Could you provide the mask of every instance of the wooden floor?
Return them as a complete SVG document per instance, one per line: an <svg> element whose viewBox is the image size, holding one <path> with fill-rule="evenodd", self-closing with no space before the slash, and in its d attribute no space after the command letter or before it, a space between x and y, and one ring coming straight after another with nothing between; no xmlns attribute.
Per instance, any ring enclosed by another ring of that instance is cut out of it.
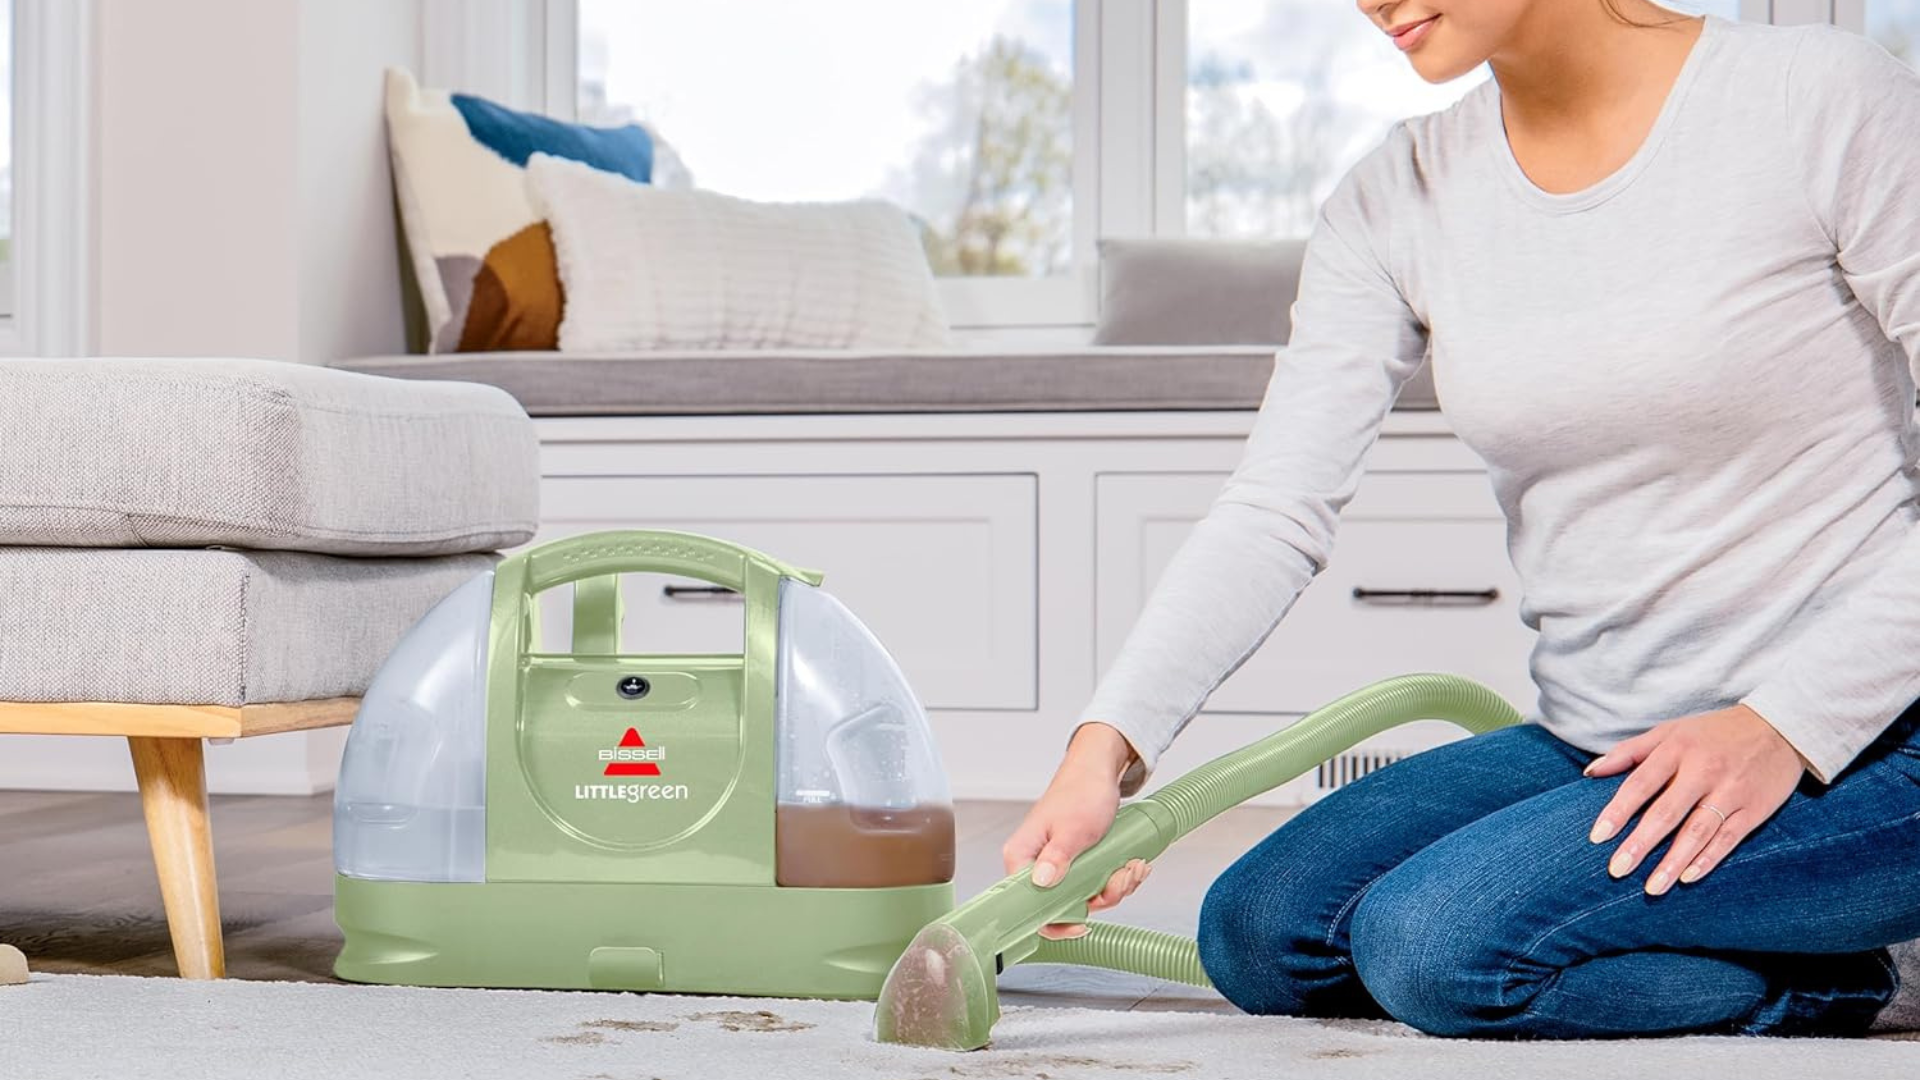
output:
<svg viewBox="0 0 1920 1080"><path fill-rule="evenodd" d="M0 791L0 941L21 947L37 972L168 975L176 973L137 795ZM332 919L331 796L305 797L214 797L212 811L229 976L238 979L328 981L341 936ZM1286 818L1290 811L1246 807L1217 819L1162 856L1148 885L1114 914L1118 921L1191 935L1205 888L1217 873ZM1008 1004L1070 1004L1112 1008L1231 1008L1215 994L1112 972L1049 966L1012 969L1001 980ZM974 802L957 806L959 896L969 897L1001 877L1000 847L1026 810L1022 803Z"/></svg>

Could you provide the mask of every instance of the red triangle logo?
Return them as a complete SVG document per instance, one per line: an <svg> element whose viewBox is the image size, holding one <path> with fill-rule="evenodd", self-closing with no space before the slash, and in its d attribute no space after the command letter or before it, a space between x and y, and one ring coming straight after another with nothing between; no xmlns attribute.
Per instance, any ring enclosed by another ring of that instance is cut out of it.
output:
<svg viewBox="0 0 1920 1080"><path fill-rule="evenodd" d="M603 776L660 776L662 771L657 763L649 761L625 761L615 760L606 765ZM645 744L637 729L630 727L618 743L618 748L644 748Z"/></svg>

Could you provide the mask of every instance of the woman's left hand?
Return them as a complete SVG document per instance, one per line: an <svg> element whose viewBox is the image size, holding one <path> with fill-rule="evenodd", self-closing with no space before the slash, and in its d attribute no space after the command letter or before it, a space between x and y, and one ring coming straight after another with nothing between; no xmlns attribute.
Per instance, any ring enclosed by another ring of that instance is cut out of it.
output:
<svg viewBox="0 0 1920 1080"><path fill-rule="evenodd" d="M1802 776L1804 764L1796 750L1764 718L1743 704L1730 708L1670 720L1620 743L1590 763L1584 775L1598 778L1632 770L1598 818L1589 840L1604 843L1644 806L1646 812L1609 861L1609 873L1616 878L1632 873L1644 856L1678 828L1671 847L1644 886L1649 895L1661 895L1676 881L1694 883L1725 859L1731 850L1786 802Z"/></svg>

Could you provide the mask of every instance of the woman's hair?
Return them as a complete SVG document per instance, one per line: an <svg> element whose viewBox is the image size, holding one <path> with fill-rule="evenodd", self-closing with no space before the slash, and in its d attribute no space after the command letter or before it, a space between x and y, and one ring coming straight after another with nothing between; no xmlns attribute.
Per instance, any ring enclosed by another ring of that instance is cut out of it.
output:
<svg viewBox="0 0 1920 1080"><path fill-rule="evenodd" d="M1618 0L1599 0L1610 15L1617 21L1625 25L1640 28L1655 28L1664 26L1671 22L1680 21L1689 17L1681 13L1668 12L1674 17L1657 22L1640 22L1626 16L1620 9Z"/></svg>

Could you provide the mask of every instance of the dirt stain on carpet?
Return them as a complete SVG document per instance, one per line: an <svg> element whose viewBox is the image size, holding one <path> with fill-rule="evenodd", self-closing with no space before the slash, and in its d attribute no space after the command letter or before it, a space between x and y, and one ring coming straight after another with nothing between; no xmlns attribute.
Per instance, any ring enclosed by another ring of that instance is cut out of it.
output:
<svg viewBox="0 0 1920 1080"><path fill-rule="evenodd" d="M573 1034L543 1037L540 1041L551 1044L589 1046L600 1045L606 1043L606 1036L598 1031L587 1030Z"/></svg>
<svg viewBox="0 0 1920 1080"><path fill-rule="evenodd" d="M621 1032L669 1032L677 1030L680 1025L676 1022L665 1021L602 1019L583 1022L580 1026L584 1029L598 1029Z"/></svg>
<svg viewBox="0 0 1920 1080"><path fill-rule="evenodd" d="M951 1076L968 1078L1007 1077L1032 1077L1036 1080L1060 1080L1092 1070L1114 1073L1164 1074L1189 1072L1196 1068L1195 1063L1188 1061L1171 1061L1161 1062L1113 1060L1073 1055L1051 1055L1020 1054L1001 1057L987 1056L952 1065L948 1070Z"/></svg>
<svg viewBox="0 0 1920 1080"><path fill-rule="evenodd" d="M684 1018L690 1021L716 1023L724 1030L731 1032L795 1032L814 1028L814 1023L789 1020L768 1010L746 1011L728 1010L693 1014Z"/></svg>
<svg viewBox="0 0 1920 1080"><path fill-rule="evenodd" d="M582 1021L578 1026L580 1030L571 1034L543 1037L542 1042L561 1045L594 1046L605 1044L608 1040L606 1032L639 1033L670 1032L678 1029L680 1025L674 1022L608 1019Z"/></svg>
<svg viewBox="0 0 1920 1080"><path fill-rule="evenodd" d="M1307 1056L1312 1059L1342 1059L1366 1057L1368 1052L1364 1051L1341 1048L1335 1048L1312 1052Z"/></svg>

